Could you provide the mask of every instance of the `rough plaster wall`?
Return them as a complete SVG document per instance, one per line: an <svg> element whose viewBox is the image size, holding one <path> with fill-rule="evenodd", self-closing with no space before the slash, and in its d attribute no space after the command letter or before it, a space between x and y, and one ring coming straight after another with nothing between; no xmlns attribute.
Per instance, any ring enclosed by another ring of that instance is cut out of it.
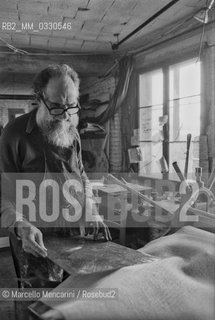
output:
<svg viewBox="0 0 215 320"><path fill-rule="evenodd" d="M9 73L2 73L0 76L0 94L32 94L32 83L34 75L33 74L29 75L25 74Z"/></svg>
<svg viewBox="0 0 215 320"><path fill-rule="evenodd" d="M122 158L122 149L121 126L121 121L120 123L121 115L121 111L118 111L110 121L110 123L105 123L105 127L108 133L110 127L109 138L109 152L107 152L109 155L109 172L118 172L121 170ZM91 99L98 99L102 101L109 100L113 96L116 85L116 80L113 76L105 80L100 80L100 82L98 78L90 78L84 81L82 93L89 93Z"/></svg>
<svg viewBox="0 0 215 320"><path fill-rule="evenodd" d="M32 94L32 80L33 76L31 76L23 74L5 73L1 73L0 78L0 94L11 95L20 94L24 95L28 95ZM12 108L23 109L25 110L25 112L29 111L30 103L30 101L26 100L0 100L0 123L4 126L6 125L9 119L8 116L8 109Z"/></svg>
<svg viewBox="0 0 215 320"><path fill-rule="evenodd" d="M8 122L9 118L9 114L8 109L12 108L13 109L24 109L26 113L27 111L28 113L29 109L30 101L26 100L0 100L0 125L2 125L4 127Z"/></svg>

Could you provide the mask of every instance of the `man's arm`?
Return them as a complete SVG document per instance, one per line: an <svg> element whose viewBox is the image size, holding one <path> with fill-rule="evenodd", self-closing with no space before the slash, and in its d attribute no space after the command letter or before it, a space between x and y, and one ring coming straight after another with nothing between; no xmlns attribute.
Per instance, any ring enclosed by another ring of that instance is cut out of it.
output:
<svg viewBox="0 0 215 320"><path fill-rule="evenodd" d="M85 172L82 160L81 149L81 145L80 136L79 138L77 150L77 153L79 169L80 171L82 180L84 184L85 192L85 225L87 226L86 233L90 233L93 229L94 239L97 239L99 231L99 229L102 229L102 233L103 233L106 240L112 240L112 238L109 230L107 226L104 222L98 211L98 204L94 195L93 192L91 184Z"/></svg>
<svg viewBox="0 0 215 320"><path fill-rule="evenodd" d="M17 175L20 174L21 168L21 162L18 151L19 149L19 144L18 137L11 132L10 128L6 127L3 131L2 135L0 138L0 148L1 152L0 157L0 163L1 183L0 187L1 195L1 206L0 211L1 223L1 227L6 228L11 232L14 232L17 237L22 240L22 246L25 251L34 255L35 256L40 256L47 257L47 251L43 244L43 240L41 231L26 220L22 214L22 213L16 211L16 183Z"/></svg>
<svg viewBox="0 0 215 320"><path fill-rule="evenodd" d="M21 213L16 212L15 207L15 192L16 194L15 185L16 176L20 171L20 162L16 154L16 150L18 150L18 141L17 137L13 137L13 132L8 125L4 130L0 138L0 148L1 152L0 157L0 162L1 184L0 188L1 192L1 227L12 228L17 220L22 221L23 217Z"/></svg>

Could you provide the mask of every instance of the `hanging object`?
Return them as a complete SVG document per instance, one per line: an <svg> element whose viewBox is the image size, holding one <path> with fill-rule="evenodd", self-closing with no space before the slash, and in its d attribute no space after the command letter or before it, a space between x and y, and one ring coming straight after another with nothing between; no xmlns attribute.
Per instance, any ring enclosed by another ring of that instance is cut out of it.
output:
<svg viewBox="0 0 215 320"><path fill-rule="evenodd" d="M206 7L201 8L196 14L193 18L200 22L206 24L208 23L209 19L209 12L211 9L213 5L215 0L211 0L208 6Z"/></svg>
<svg viewBox="0 0 215 320"><path fill-rule="evenodd" d="M160 168L161 173L164 174L169 172L169 170L168 165L164 156L163 156L158 160L158 164Z"/></svg>
<svg viewBox="0 0 215 320"><path fill-rule="evenodd" d="M20 49L19 49L8 43L4 40L5 39L0 38L0 41L4 43L6 46L8 48L14 52L15 53L24 54L28 54L28 52L24 50Z"/></svg>

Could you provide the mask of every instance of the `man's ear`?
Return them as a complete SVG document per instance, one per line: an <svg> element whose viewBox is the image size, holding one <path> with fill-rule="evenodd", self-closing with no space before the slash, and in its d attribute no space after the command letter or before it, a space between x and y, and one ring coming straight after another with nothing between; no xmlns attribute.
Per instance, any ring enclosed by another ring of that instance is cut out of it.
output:
<svg viewBox="0 0 215 320"><path fill-rule="evenodd" d="M28 108L29 106L29 111L31 111L31 110L39 108L40 104L40 103L37 99L33 98L35 99L31 101L29 101Z"/></svg>

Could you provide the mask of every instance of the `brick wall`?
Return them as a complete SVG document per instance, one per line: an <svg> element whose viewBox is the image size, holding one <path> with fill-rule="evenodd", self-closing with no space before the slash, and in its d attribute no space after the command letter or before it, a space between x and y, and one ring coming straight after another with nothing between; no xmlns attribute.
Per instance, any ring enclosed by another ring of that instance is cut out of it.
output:
<svg viewBox="0 0 215 320"><path fill-rule="evenodd" d="M121 108L114 116L111 120L110 123L110 157L109 155L110 163L110 172L119 172L121 171L122 159L122 146L121 127Z"/></svg>
<svg viewBox="0 0 215 320"><path fill-rule="evenodd" d="M107 79L101 79L97 77L86 77L88 78L84 78L81 82L81 89L80 87L81 94L89 94L90 100L94 99L98 99L102 101L108 100L113 94L116 86L116 81L114 77L111 77Z"/></svg>

